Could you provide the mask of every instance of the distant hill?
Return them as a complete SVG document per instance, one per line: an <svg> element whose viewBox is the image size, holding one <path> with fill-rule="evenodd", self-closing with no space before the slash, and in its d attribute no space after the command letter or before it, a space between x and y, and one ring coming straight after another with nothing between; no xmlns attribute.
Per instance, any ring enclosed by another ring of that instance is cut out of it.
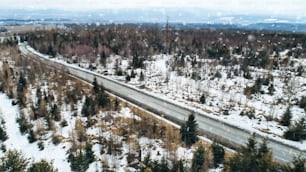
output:
<svg viewBox="0 0 306 172"><path fill-rule="evenodd" d="M53 10L35 10L13 9L4 9L0 10L0 25L11 25L34 24L88 24L107 24L114 23L121 24L125 23L142 24L158 24L162 26L168 21L173 27L180 28L204 28L237 29L246 29L267 30L297 32L306 32L306 19L299 17L256 15L234 14L228 12L212 11L211 10L195 9L170 8L162 9L148 9L124 9L116 10L110 9L87 11L75 11Z"/></svg>

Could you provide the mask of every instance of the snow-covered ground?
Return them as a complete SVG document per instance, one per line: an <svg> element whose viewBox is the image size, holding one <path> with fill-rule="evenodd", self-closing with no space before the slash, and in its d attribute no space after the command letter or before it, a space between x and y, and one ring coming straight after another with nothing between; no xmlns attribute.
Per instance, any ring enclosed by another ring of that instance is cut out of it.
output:
<svg viewBox="0 0 306 172"><path fill-rule="evenodd" d="M183 69L183 75L176 71L170 70L173 57L172 55L155 55L150 60L144 61L145 69L135 69L136 77L131 79L127 84L133 87L144 84L145 88L144 91L158 96L179 104L201 110L214 117L254 132L260 132L281 141L301 148L306 150L306 142L294 142L283 139L282 136L287 127L282 126L275 120L281 117L290 103L293 116L292 122L293 122L305 116L305 111L291 102L299 99L306 94L306 80L305 76L296 76L294 72L284 68L269 71L255 68L250 68L253 79L247 79L243 77L241 73L237 75L233 74L233 70L238 69L240 66L233 66L227 67L219 65L214 65L213 60L203 59L197 59L203 62L202 67L194 68L188 62ZM111 56L108 60L106 67L98 66L96 72L101 73L107 72L107 77L120 81L125 81L125 76L116 76L115 71L116 65L125 73L131 74L132 70L127 67L130 61L119 56ZM273 94L268 94L268 86L263 85L262 90L264 94L257 93L247 98L244 93L244 88L253 86L254 80L258 77L268 76L273 75L273 81L269 84L273 84L274 88ZM113 168L120 171L124 169L126 162L126 157L117 157L106 155L101 156L98 152L100 150L99 145L94 145L93 148L97 157L104 160L107 159ZM141 120L139 117L130 114L130 109L122 109L119 113L115 113L113 117L126 117ZM151 143L156 146L161 141L144 138L140 138L138 143ZM251 119L246 116L240 116L241 112L247 110L254 110L255 114ZM190 150L183 151L179 149L176 151L182 156L190 158ZM201 104L198 99L203 93L206 98L206 104ZM55 61L69 65L79 66L77 64L68 64L61 58L54 58ZM95 135L100 132L96 128L86 131L90 134ZM301 65L305 67L306 59L294 59ZM102 166L102 163L94 163L89 167L92 169ZM198 72L201 79L191 77L194 71ZM143 81L139 80L140 72L144 72L145 77ZM124 143L123 146L123 153L130 146ZM166 152L162 147L155 147L155 150ZM154 154L154 158L162 157L156 152L150 154ZM68 111L64 118L69 119L71 115ZM106 131L104 134L107 139L111 133ZM217 71L221 73L220 77L214 77ZM69 128L64 135L69 135ZM28 49L38 54L34 49ZM104 118L106 114L101 114ZM146 150L147 154L151 150ZM43 57L48 58L44 54Z"/></svg>
<svg viewBox="0 0 306 172"><path fill-rule="evenodd" d="M44 159L50 162L53 162L55 167L59 169L59 171L70 171L70 167L67 161L67 155L66 153L69 148L71 144L67 142L62 143L56 146L53 144L51 140L46 140L44 143L44 150L40 151L38 147L37 142L32 143L34 144L29 144L29 142L26 135L21 135L18 124L16 121L16 119L20 114L18 106L12 106L12 101L4 94L0 92L0 116L4 119L5 123L6 131L8 135L8 139L2 144L5 144L7 149L13 149L20 150L27 158L31 158L31 160L38 161ZM1 157L3 153L1 151L0 155Z"/></svg>
<svg viewBox="0 0 306 172"><path fill-rule="evenodd" d="M243 77L241 73L237 75L233 75L233 70L239 68L239 66L233 66L227 67L214 64L212 60L200 59L203 63L201 68L193 68L190 63L186 63L184 70L185 75L181 76L175 71L170 70L170 65L174 55L166 55L162 54L151 57L151 61L145 61L145 70L135 69L136 77L127 83L132 86L138 86L144 84L147 92L153 93L158 96L191 107L201 110L213 116L235 125L248 129L255 132L261 132L269 134L272 137L278 137L281 139L283 134L288 128L280 125L275 119L280 119L289 105L289 102L295 99L299 100L301 97L306 95L306 78L303 76L295 76L295 73L285 69L273 70L269 71L255 68L250 69L253 79L247 79ZM128 59L120 58L120 56L110 56L106 67L98 66L97 72L107 71L107 77L121 81L125 81L125 76L119 76L115 75L116 64L124 72L130 74L132 70L126 67L130 62ZM268 76L268 74L273 76L273 81L269 84L273 84L275 90L272 95L268 94L268 86L262 85L263 94L257 93L248 99L243 92L244 88L252 86L256 77ZM305 111L296 105L291 106L291 111L293 115L292 123L305 116ZM246 110L255 110L255 115L253 119L246 116L240 116L241 112ZM306 149L306 144L298 142L285 141L287 142ZM206 99L206 104L200 104L199 99L204 92ZM194 71L198 72L201 79L192 79L191 76ZM145 75L143 82L139 80L140 71L144 71ZM306 59L295 59L298 63L305 66ZM55 58L56 62L66 63L63 59ZM221 74L220 78L213 76L218 70ZM285 82L289 77L289 81L285 84ZM30 50L39 53L31 48ZM280 54L286 54L285 51Z"/></svg>

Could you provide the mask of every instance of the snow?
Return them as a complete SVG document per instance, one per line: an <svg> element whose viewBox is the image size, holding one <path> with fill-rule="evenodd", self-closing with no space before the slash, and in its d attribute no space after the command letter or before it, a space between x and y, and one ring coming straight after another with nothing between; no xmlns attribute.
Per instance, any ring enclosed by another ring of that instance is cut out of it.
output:
<svg viewBox="0 0 306 172"><path fill-rule="evenodd" d="M70 143L62 143L56 146L49 139L46 143L45 141L44 144L45 149L41 151L38 149L37 142L30 145L26 137L21 135L20 133L18 124L16 123L16 119L20 114L17 106L12 106L11 101L7 96L0 92L0 114L5 121L6 130L9 138L4 143L8 149L16 149L21 151L26 157L31 158L36 162L42 159L44 159L50 162L53 161L56 168L60 171L70 171L70 167L67 159L66 150L70 147ZM1 151L0 155L4 154Z"/></svg>
<svg viewBox="0 0 306 172"><path fill-rule="evenodd" d="M302 144L298 142L289 141L281 138L286 128L273 121L268 121L266 117L270 117L279 119L285 111L288 105L284 102L277 102L281 99L289 101L288 92L292 93L298 100L301 96L306 95L306 78L294 76L294 73L282 68L270 72L266 70L250 67L251 74L255 80L257 76L264 75L269 73L274 76L273 84L275 89L274 95L262 94L252 95L252 99L247 98L243 93L243 89L247 86L252 86L255 81L246 79L240 75L227 78L226 73L231 68L238 69L240 66L233 66L227 67L218 65L214 65L214 61L209 59L197 59L205 63L201 69L194 69L189 62L185 65L184 72L190 74L195 70L199 70L201 78L206 78L202 80L195 80L185 76L180 76L174 71L169 71L168 67L174 56L162 54L160 55L155 55L150 58L154 61L145 61L146 66L144 83L147 89L142 91L146 93L166 100L184 107L192 108L194 111L203 112L211 117L224 122L230 123L235 126L255 132L265 136L273 138L294 146L306 149L306 144ZM292 106L291 111L293 115L293 122L305 116L305 112L297 106ZM247 109L255 109L255 118L251 119L239 115L241 111ZM113 69L115 60L122 59L120 56L110 56L107 70ZM132 79L126 86L136 88L141 83L136 75L136 78ZM205 93L206 99L206 104L199 104L197 101L202 93ZM305 66L305 60L301 59L293 59L296 63ZM109 75L108 78L113 80L122 81L119 76ZM284 75L291 79L289 86L284 84ZM222 77L211 79L216 71L220 72ZM59 59L55 58L54 60L63 64L76 67L72 64L68 64ZM285 50L279 53L281 57L285 56L290 50ZM223 115L223 109L227 109L230 115ZM267 91L267 87L263 86L263 91ZM28 50L37 53L33 48ZM185 61L190 57L186 55ZM128 62L124 60L125 66ZM140 73L138 68L136 73Z"/></svg>
<svg viewBox="0 0 306 172"><path fill-rule="evenodd" d="M125 85L128 87L135 88L140 84L144 82L146 89L142 89L143 92L166 100L184 107L192 108L194 111L204 113L209 116L216 119L253 132L258 133L265 137L274 139L289 145L292 145L304 150L306 149L306 141L296 142L283 139L282 136L287 127L281 126L275 119L280 119L288 106L288 102L306 95L306 78L295 76L295 73L283 68L269 71L252 67L250 68L251 74L254 79L246 79L240 74L237 76L232 74L232 77L227 78L227 73L231 68L239 70L239 66L233 66L227 67L219 65L214 65L213 61L209 59L196 59L205 63L203 67L198 69L192 67L189 62L183 70L183 75L178 74L176 71L170 71L170 65L174 55L167 55L163 54L153 56L148 60L145 61L145 69L135 69L137 76ZM126 169L127 161L127 153L131 145L123 142L121 155L114 155L100 154L101 149L101 145L94 144L93 149L98 159L108 163L108 165L117 171L137 171L130 167ZM139 142L142 155L142 160L146 155L150 154L152 159L160 161L163 156L169 156L169 152L163 148L163 144L161 140L143 137L139 139L136 138ZM109 75L106 77L117 82L124 80L125 76L114 76L116 63L117 63L123 72L132 72L128 68L129 60L119 56L110 56L108 60L106 67L98 66L99 71L107 71ZM268 94L268 86L263 85L262 90L266 94L256 94L249 98L244 95L243 90L247 87L253 86L255 79L260 76L267 76L267 74L273 75L273 83L275 90L272 96ZM129 108L123 108L118 112L107 112L99 114L99 119L109 115L115 118L121 117L142 120L139 116L133 114ZM75 121L69 109L66 108L62 110L63 118L69 122L69 127L62 128L60 134L67 138L71 135ZM86 132L91 135L101 135L109 141L112 137L116 140L122 141L122 137L114 135L111 131L102 131L97 128L89 128ZM192 159L193 149L188 149L180 147L175 152L176 156L181 158L188 163ZM305 111L294 104L291 108L293 116L292 122L296 121L305 115ZM246 110L254 109L255 115L252 119L246 116L241 116L240 112ZM54 61L83 70L87 70L72 64L68 64L61 58L53 58ZM103 166L101 162L95 162L90 165L89 171L94 171ZM202 79L193 79L189 76L196 70ZM200 104L198 100L204 92L206 99L206 104ZM300 64L305 66L305 60L301 59L294 59L295 65ZM145 73L145 81L139 81L139 76L141 71ZM208 170L211 172L217 172L222 171L223 167L221 166L217 168ZM289 50L285 50L279 53L281 57L286 56ZM213 77L217 70L222 74L220 78ZM79 114L83 103L79 102L78 107ZM286 77L290 78L288 84L285 84ZM111 128L112 122L103 124L107 125ZM224 110L228 110L228 114L224 115ZM29 50L38 54L33 48ZM268 117L274 118L271 122ZM98 72L96 71L89 71L92 73ZM159 119L164 119L158 116Z"/></svg>

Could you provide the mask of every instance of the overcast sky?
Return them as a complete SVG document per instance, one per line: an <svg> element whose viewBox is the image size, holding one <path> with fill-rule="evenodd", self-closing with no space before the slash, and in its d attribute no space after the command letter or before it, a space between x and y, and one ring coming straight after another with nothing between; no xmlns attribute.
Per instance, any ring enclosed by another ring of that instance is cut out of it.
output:
<svg viewBox="0 0 306 172"><path fill-rule="evenodd" d="M12 8L35 9L55 9L78 10L103 9L108 8L114 9L123 8L143 8L162 7L166 8L171 7L175 8L179 7L188 8L200 8L213 10L228 11L240 13L264 13L274 15L306 16L306 0L8 0L0 0L0 8L8 9Z"/></svg>

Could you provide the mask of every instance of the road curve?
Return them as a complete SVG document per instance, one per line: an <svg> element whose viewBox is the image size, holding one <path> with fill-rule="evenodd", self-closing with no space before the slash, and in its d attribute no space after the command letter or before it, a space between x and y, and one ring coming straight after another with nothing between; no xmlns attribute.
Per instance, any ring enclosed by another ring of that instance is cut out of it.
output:
<svg viewBox="0 0 306 172"><path fill-rule="evenodd" d="M237 147L245 144L252 134L250 131L227 123L215 118L204 112L196 111L196 112L191 108L181 106L172 102L147 93L141 90L98 74L72 65L57 63L47 58L36 53L36 54L28 50L28 46L25 44L20 44L19 47L20 51L24 54L28 54L42 58L47 62L55 67L65 68L70 74L88 82L92 82L95 77L98 83L103 85L105 89L140 106L178 122L182 122L186 120L191 113L194 113L199 126L199 129L208 136L215 138L219 141L226 145L236 146ZM268 137L270 138L266 138L268 146L272 150L274 158L278 161L283 162L288 162L293 160L293 158L306 153L305 151L276 139ZM259 143L266 137L260 134L255 135Z"/></svg>

